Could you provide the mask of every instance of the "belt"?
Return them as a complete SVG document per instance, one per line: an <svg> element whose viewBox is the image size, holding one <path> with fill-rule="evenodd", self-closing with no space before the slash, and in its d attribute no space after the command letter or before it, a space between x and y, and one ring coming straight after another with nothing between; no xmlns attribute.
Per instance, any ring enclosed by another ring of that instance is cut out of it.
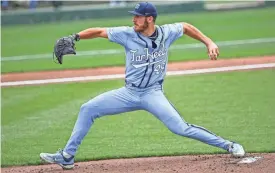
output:
<svg viewBox="0 0 275 173"><path fill-rule="evenodd" d="M128 83L128 85L126 82L126 86L135 87L136 88L143 89L148 88L154 85L155 85L155 83L149 86L145 87L139 87L132 83ZM161 80L157 82L159 85L163 85L162 84L164 80Z"/></svg>

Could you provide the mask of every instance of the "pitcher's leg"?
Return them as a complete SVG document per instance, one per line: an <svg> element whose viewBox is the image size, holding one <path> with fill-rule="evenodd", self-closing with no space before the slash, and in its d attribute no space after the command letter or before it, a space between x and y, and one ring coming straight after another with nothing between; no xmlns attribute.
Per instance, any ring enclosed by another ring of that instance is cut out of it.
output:
<svg viewBox="0 0 275 173"><path fill-rule="evenodd" d="M153 91L152 93L148 94L142 98L142 104L143 108L154 115L167 126L169 130L176 134L194 139L195 139L208 144L214 146L227 150L228 150L229 144L233 143L220 137L202 127L190 124L184 121L181 117L177 111L167 99L161 90L157 90L159 91Z"/></svg>
<svg viewBox="0 0 275 173"><path fill-rule="evenodd" d="M120 88L120 89L107 92L100 95L92 99L86 103L81 106L78 116L77 120L70 138L67 143L66 147L64 149L65 152L71 155L75 155L78 147L81 143L83 139L86 135L94 122L95 119L101 117L105 115L111 115L126 112L133 111L138 109L135 98L129 92L126 88Z"/></svg>

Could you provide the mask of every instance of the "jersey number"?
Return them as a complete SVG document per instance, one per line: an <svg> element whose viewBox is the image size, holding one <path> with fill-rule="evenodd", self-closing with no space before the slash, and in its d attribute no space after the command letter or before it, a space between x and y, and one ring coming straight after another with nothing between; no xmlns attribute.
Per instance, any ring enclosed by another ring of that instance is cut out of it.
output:
<svg viewBox="0 0 275 173"><path fill-rule="evenodd" d="M159 63L161 64L157 64L154 69L154 71L156 74L160 74L163 73L163 72L165 68L166 63Z"/></svg>

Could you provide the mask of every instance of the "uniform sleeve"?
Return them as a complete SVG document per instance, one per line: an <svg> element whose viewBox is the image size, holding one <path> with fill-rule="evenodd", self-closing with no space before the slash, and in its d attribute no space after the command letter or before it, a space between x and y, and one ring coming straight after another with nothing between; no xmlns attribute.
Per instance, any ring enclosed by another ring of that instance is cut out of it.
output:
<svg viewBox="0 0 275 173"><path fill-rule="evenodd" d="M130 30L130 28L125 26L121 26L123 27L115 27L107 28L107 32L108 38L111 42L114 42L119 44L123 46L127 45L126 44L127 38L129 34Z"/></svg>
<svg viewBox="0 0 275 173"><path fill-rule="evenodd" d="M175 23L173 24L169 24L165 25L165 29L169 30L168 31L168 39L170 44L171 44L183 35L183 23Z"/></svg>

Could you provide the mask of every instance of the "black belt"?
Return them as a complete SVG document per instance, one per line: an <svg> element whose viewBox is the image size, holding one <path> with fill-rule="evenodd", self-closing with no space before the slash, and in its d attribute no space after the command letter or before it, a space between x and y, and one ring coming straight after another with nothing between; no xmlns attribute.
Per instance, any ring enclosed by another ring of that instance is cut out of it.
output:
<svg viewBox="0 0 275 173"><path fill-rule="evenodd" d="M152 85L145 87L139 87L136 85L132 83L129 83L131 84L127 84L131 86L131 87L140 88L147 88L151 86L152 86ZM164 80L161 80L157 82L159 85L163 85L162 84Z"/></svg>

